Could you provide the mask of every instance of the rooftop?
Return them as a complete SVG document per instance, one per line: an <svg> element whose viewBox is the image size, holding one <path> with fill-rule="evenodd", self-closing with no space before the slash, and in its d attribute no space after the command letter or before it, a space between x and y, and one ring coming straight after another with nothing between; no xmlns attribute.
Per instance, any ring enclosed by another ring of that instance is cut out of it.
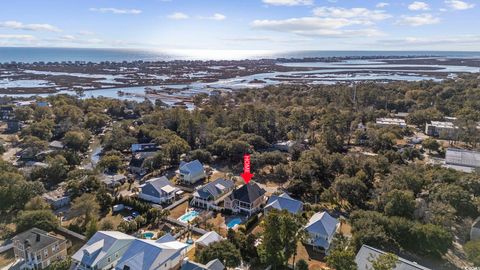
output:
<svg viewBox="0 0 480 270"><path fill-rule="evenodd" d="M263 196L266 192L265 190L258 186L258 184L252 181L248 182L250 183L244 185L238 189L234 190L232 194L234 199L244 202L249 203L256 201L259 197Z"/></svg>
<svg viewBox="0 0 480 270"><path fill-rule="evenodd" d="M447 165L457 165L469 167L480 168L480 152L454 148L448 148L446 154L446 156L445 161Z"/></svg>
<svg viewBox="0 0 480 270"><path fill-rule="evenodd" d="M52 235L40 229L36 228L32 228L15 236L12 241L19 241L29 246L32 251L36 251L42 249L47 246L56 242L61 242L66 240L57 236Z"/></svg>
<svg viewBox="0 0 480 270"><path fill-rule="evenodd" d="M358 270L367 270L372 269L372 265L371 261L374 260L381 255L386 254L386 252L372 247L367 245L363 245L357 254L355 260L357 264ZM400 257L398 257L398 261L396 267L392 270L430 270L430 269Z"/></svg>

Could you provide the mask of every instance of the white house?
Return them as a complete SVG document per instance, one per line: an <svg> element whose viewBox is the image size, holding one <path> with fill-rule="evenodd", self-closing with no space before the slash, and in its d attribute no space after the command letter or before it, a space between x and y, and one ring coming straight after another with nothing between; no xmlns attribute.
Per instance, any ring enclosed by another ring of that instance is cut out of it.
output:
<svg viewBox="0 0 480 270"><path fill-rule="evenodd" d="M314 249L322 251L327 254L334 236L336 232L340 226L340 222L336 219L326 212L318 212L313 215L310 219L308 223L305 227L305 229L308 234L305 244L311 245Z"/></svg>
<svg viewBox="0 0 480 270"><path fill-rule="evenodd" d="M152 269L161 270L166 270L175 269L179 267L186 255L188 245L175 240L175 238L169 234L167 234L155 241L154 240L136 239L132 242L118 262L115 268L117 270L148 270Z"/></svg>
<svg viewBox="0 0 480 270"><path fill-rule="evenodd" d="M200 180L206 178L207 176L203 166L200 161L196 160L189 162L181 162L179 168L179 172L178 170L180 181L187 184L194 184Z"/></svg>
<svg viewBox="0 0 480 270"><path fill-rule="evenodd" d="M195 241L195 245L197 248L201 248L206 247L213 243L218 242L223 240L224 238L214 231L211 231L205 234Z"/></svg>
<svg viewBox="0 0 480 270"><path fill-rule="evenodd" d="M175 200L176 192L180 190L173 184L164 176L148 180L146 183L140 186L140 192L138 197L144 200L160 204L161 203L171 202Z"/></svg>

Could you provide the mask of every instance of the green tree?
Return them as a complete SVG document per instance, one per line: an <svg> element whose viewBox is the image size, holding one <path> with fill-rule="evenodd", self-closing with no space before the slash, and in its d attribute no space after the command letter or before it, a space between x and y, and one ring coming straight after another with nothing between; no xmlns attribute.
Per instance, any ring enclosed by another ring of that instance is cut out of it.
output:
<svg viewBox="0 0 480 270"><path fill-rule="evenodd" d="M91 238L98 230L98 225L96 220L94 219L92 219L87 225L86 232L85 230L85 235L87 239Z"/></svg>
<svg viewBox="0 0 480 270"><path fill-rule="evenodd" d="M64 135L63 142L66 147L72 149L76 151L85 151L87 150L89 145L90 135L88 131L86 130L71 130L73 131L69 131Z"/></svg>
<svg viewBox="0 0 480 270"><path fill-rule="evenodd" d="M357 265L355 261L355 252L348 245L348 240L342 236L338 237L334 238L334 242L332 244L333 247L326 258L327 265L332 268L338 270L357 270Z"/></svg>
<svg viewBox="0 0 480 270"><path fill-rule="evenodd" d="M296 263L295 270L308 270L309 268L308 263L303 259L301 259Z"/></svg>
<svg viewBox="0 0 480 270"><path fill-rule="evenodd" d="M123 163L122 158L115 154L110 154L112 155L106 155L101 158L97 165L99 167L110 172L116 172L121 168L122 168Z"/></svg>
<svg viewBox="0 0 480 270"><path fill-rule="evenodd" d="M469 260L476 266L480 266L480 240L475 240L477 241L471 241L467 242L464 246L464 249L466 253Z"/></svg>
<svg viewBox="0 0 480 270"><path fill-rule="evenodd" d="M436 140L432 138L426 138L422 143L422 147L426 149L430 152L433 151L438 151L440 147L440 145L437 140Z"/></svg>
<svg viewBox="0 0 480 270"><path fill-rule="evenodd" d="M88 224L93 220L98 220L98 217L100 206L94 194L86 193L76 198L73 201L71 209L72 214L77 217L82 217L84 226Z"/></svg>
<svg viewBox="0 0 480 270"><path fill-rule="evenodd" d="M66 258L66 259L58 261L53 262L44 270L69 270L72 264L71 258Z"/></svg>
<svg viewBox="0 0 480 270"><path fill-rule="evenodd" d="M241 255L239 250L235 246L235 245L226 240L221 241L217 242L211 244L207 247L200 250L196 253L196 257L200 262L205 264L214 259L218 259L227 267L231 268L236 267L240 265L240 261Z"/></svg>
<svg viewBox="0 0 480 270"><path fill-rule="evenodd" d="M386 196L386 203L384 209L385 214L389 216L399 216L408 218L412 217L415 209L415 198L412 191L404 191L395 189L389 192Z"/></svg>
<svg viewBox="0 0 480 270"><path fill-rule="evenodd" d="M285 211L280 212L272 209L268 214L263 221L262 226L264 230L263 235L263 240L259 248L260 249L259 254L262 262L271 265L275 269L279 267L287 265L288 260L295 254L297 248L297 244L302 235L301 229L305 221L300 217L292 215L289 212Z"/></svg>
<svg viewBox="0 0 480 270"><path fill-rule="evenodd" d="M35 210L33 211L24 211L20 212L16 220L17 232L22 232L34 227L47 231L51 231L55 229L59 224L58 220L51 210Z"/></svg>
<svg viewBox="0 0 480 270"><path fill-rule="evenodd" d="M381 255L374 259L372 258L369 259L372 264L372 268L371 270L394 270L398 262L398 258L399 257L394 254L390 253L386 253Z"/></svg>
<svg viewBox="0 0 480 270"><path fill-rule="evenodd" d="M38 196L31 198L25 205L24 210L30 211L35 210L47 210L51 209L50 205L40 196Z"/></svg>

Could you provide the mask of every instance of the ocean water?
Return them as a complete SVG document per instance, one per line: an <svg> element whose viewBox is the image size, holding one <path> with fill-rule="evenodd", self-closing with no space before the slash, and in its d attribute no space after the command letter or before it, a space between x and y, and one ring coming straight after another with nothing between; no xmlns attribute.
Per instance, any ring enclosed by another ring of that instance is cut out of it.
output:
<svg viewBox="0 0 480 270"><path fill-rule="evenodd" d="M25 62L27 63L40 62L84 61L89 62L98 62L107 61L116 62L141 60L146 61L194 60L231 60L272 58L300 58L323 57L359 57L364 56L368 57L377 56L429 56L452 57L480 57L480 52L430 51L290 51L282 52L251 50L172 50L168 51L162 50L107 49L62 48L40 48L18 47L0 47L0 63L13 62Z"/></svg>

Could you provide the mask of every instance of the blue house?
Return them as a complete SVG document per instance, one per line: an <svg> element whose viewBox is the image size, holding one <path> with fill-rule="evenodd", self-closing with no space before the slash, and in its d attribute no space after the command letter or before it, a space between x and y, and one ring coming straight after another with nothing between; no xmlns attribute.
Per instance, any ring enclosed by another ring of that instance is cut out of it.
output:
<svg viewBox="0 0 480 270"><path fill-rule="evenodd" d="M206 174L204 168L202 164L199 160L193 160L195 161L187 162L189 163L183 161L180 163L179 170L179 177L181 182L186 184L190 184L190 185L194 184L200 180L206 178Z"/></svg>
<svg viewBox="0 0 480 270"><path fill-rule="evenodd" d="M171 202L175 200L176 192L180 190L173 184L164 176L148 180L146 183L140 186L141 190L138 197L145 200L159 204L162 203Z"/></svg>
<svg viewBox="0 0 480 270"><path fill-rule="evenodd" d="M74 266L73 269L84 270L96 269L100 270L105 269L111 269L115 267L118 261L123 255L135 238L129 235L115 231L99 231L92 236L85 245L76 252L72 257Z"/></svg>
<svg viewBox="0 0 480 270"><path fill-rule="evenodd" d="M264 208L265 215L266 214L271 210L274 209L280 210L278 211L287 210L289 213L294 214L299 214L303 209L303 202L291 198L288 194L284 193L278 196L274 195L273 195L269 198L266 205Z"/></svg>
<svg viewBox="0 0 480 270"><path fill-rule="evenodd" d="M308 223L305 227L305 229L308 234L305 244L311 245L315 250L319 250L324 252L327 254L334 236L340 225L339 221L326 212L318 212L313 215L310 219Z"/></svg>
<svg viewBox="0 0 480 270"><path fill-rule="evenodd" d="M165 270L174 269L181 264L186 255L188 245L177 241L170 235L168 234L155 241L153 240L136 239L131 243L129 247L118 262L115 268L117 270L142 270L165 269Z"/></svg>
<svg viewBox="0 0 480 270"><path fill-rule="evenodd" d="M229 192L233 190L235 185L234 185L233 181L219 178L214 181L209 183L198 189L193 193L193 198L190 205L207 209L212 208L216 209L220 199Z"/></svg>

